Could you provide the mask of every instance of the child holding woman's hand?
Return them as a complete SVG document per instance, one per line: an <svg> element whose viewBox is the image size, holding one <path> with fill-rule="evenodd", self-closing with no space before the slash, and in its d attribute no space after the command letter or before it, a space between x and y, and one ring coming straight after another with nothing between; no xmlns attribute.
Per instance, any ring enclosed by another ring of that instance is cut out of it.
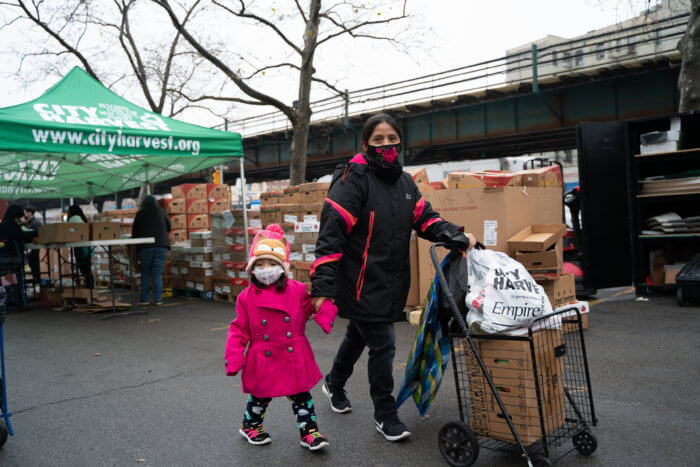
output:
<svg viewBox="0 0 700 467"><path fill-rule="evenodd" d="M227 339L225 355L227 375L233 376L242 371L242 388L249 396L242 424L239 432L250 444L261 445L271 442L271 437L263 428L263 421L266 410L272 398L285 396L290 400L297 419L297 427L300 431L301 445L313 451L321 449L329 445L328 441L318 430L312 397L309 392L322 377L309 342L304 333L307 320L312 316L327 335L330 331L338 309L327 300L316 314L304 284L287 278L289 271L289 248L281 228L277 225L271 225L256 235L251 248L247 270L251 283L238 297L236 304L236 318L231 324Z"/></svg>

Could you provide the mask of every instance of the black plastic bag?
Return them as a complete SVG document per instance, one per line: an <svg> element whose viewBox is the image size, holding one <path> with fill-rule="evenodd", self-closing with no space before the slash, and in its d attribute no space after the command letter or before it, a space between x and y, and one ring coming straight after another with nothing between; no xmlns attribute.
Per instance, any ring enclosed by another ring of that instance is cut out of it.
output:
<svg viewBox="0 0 700 467"><path fill-rule="evenodd" d="M445 261L443 268L443 272L451 293L459 310L461 315L466 319L468 308L465 301L468 290L468 276L466 258L463 252L459 251L453 251L448 256ZM445 293L440 289L438 290L439 310L439 318L444 330L448 324L453 315Z"/></svg>

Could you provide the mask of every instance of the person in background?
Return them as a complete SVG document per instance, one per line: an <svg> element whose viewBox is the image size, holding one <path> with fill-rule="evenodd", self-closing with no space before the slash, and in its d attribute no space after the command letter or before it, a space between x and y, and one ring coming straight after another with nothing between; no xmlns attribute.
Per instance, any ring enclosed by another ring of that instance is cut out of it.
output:
<svg viewBox="0 0 700 467"><path fill-rule="evenodd" d="M14 285L8 288L8 295L11 297L16 296L11 300L19 305L21 309L26 309L26 304L22 288L24 287L23 280L24 250L25 243L29 243L39 233L35 230L23 230L22 227L25 223L23 207L16 204L9 205L0 224L0 260L7 264L11 270L17 270L18 285Z"/></svg>
<svg viewBox="0 0 700 467"><path fill-rule="evenodd" d="M162 275L170 247L169 234L171 227L170 221L164 210L157 206L156 199L149 194L144 199L135 217L132 230L132 238L141 238L152 237L156 240L154 244L137 246L138 258L141 271L141 296L139 305L149 305L151 281L153 285L153 300L157 306L163 305L162 296L163 288Z"/></svg>
<svg viewBox="0 0 700 467"><path fill-rule="evenodd" d="M41 279L40 266L40 250L30 250L27 254L27 262L31 270L33 282L36 284L40 283ZM35 215L36 209L32 206L27 206L24 208L25 228L36 232L42 224Z"/></svg>
<svg viewBox="0 0 700 467"><path fill-rule="evenodd" d="M78 247L73 249L73 253L80 272L85 277L87 288L91 289L94 288L94 279L91 268L91 258L93 254L93 249L89 247ZM73 223L89 223L82 209L77 205L71 205L68 210L67 214L68 222Z"/></svg>

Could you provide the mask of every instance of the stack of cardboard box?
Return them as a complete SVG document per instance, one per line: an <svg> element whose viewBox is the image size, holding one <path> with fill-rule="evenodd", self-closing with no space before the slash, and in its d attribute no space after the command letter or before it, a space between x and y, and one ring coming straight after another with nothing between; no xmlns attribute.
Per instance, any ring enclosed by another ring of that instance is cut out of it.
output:
<svg viewBox="0 0 700 467"><path fill-rule="evenodd" d="M188 290L206 293L213 291L213 247L207 246L211 240L206 237L209 232L203 232L201 233L194 233L194 237L190 240L183 241L178 243L171 248L171 268L173 279L173 288L180 290Z"/></svg>
<svg viewBox="0 0 700 467"><path fill-rule="evenodd" d="M309 293L311 289L310 269L316 258L315 253L315 248L320 228L320 222L314 221L312 222L296 222L294 226L294 234L287 236L290 241L290 278L305 284Z"/></svg>
<svg viewBox="0 0 700 467"><path fill-rule="evenodd" d="M172 198L165 198L161 200L161 205L169 216L172 230L170 234L171 244L191 237L191 233L208 231L210 227L209 222L209 214L216 212L222 212L230 209L230 191L228 185L205 183L203 184L183 184L172 188Z"/></svg>
<svg viewBox="0 0 700 467"><path fill-rule="evenodd" d="M423 197L442 218L465 228L465 232L471 232L489 249L504 252L512 256L514 252L509 249L507 241L513 235L532 224L553 224L561 222L563 209L562 184L557 167L515 173L503 172L455 172L448 175L443 189L433 189L433 184L418 184ZM431 243L419 237L418 242L418 267L419 285L418 296L420 301L424 300L435 276L435 272L429 253ZM441 248L438 252L441 259L447 254L447 250ZM554 175L546 175L549 171Z"/></svg>
<svg viewBox="0 0 700 467"><path fill-rule="evenodd" d="M544 289L549 299L553 309L576 303L576 290L574 274L563 274L563 252L562 239L566 233L566 226L562 224L534 224L525 228L511 237L508 241L508 245L513 257L525 267L531 275ZM581 316L583 329L588 329L588 308L587 306Z"/></svg>
<svg viewBox="0 0 700 467"><path fill-rule="evenodd" d="M211 213L211 229L213 252L213 262L214 272L213 283L216 300L234 302L236 298L244 288L248 286L248 277L245 271L248 253L245 248L245 236L248 235L249 243L260 228L258 227L250 227L251 224L258 225L257 213L250 211L246 214L252 217L249 221L249 226L245 227L243 212L239 210Z"/></svg>
<svg viewBox="0 0 700 467"><path fill-rule="evenodd" d="M290 273L289 278L305 283L310 291L310 280L309 276L310 268L315 259L314 252L320 226L320 221L323 204L328 192L329 183L316 183L303 184L287 188L283 192L265 193L261 194L261 224L266 227L271 224L279 224L283 229L290 246Z"/></svg>
<svg viewBox="0 0 700 467"><path fill-rule="evenodd" d="M474 341L486 369L504 404L521 441L527 446L542 439L541 423L547 433L551 433L563 426L565 419L565 396L563 383L564 371L563 358L554 350L563 343L561 330L544 330L533 334L533 345L536 350L532 353L529 340L475 339ZM463 341L456 351L465 353L469 374L469 390L472 410L471 427L476 435L510 442L515 441L507 423L468 343ZM536 382L532 355L536 358L538 377Z"/></svg>
<svg viewBox="0 0 700 467"><path fill-rule="evenodd" d="M444 189L452 189L486 187L499 187L512 186L535 187L557 187L561 189L563 182L561 171L558 165L551 166L517 172L512 172L495 170L454 172L449 174L442 183Z"/></svg>
<svg viewBox="0 0 700 467"><path fill-rule="evenodd" d="M121 223L125 217L124 211L128 211L126 217L133 221L132 214L135 210L121 210L117 211L109 211L102 217L111 219L111 221L102 221L87 223L56 223L43 225L39 229L39 243L48 244L79 242L93 240L111 240L120 238ZM52 248L49 253L51 268L50 275L52 282L62 285L72 285L72 281L66 277L71 276L70 263L70 250L61 248L59 254ZM93 274L97 283L107 283L109 278L109 264L106 251L97 247L92 260ZM114 247L115 264L113 269L116 283L128 283L128 269L128 265L126 256L119 247ZM58 254L61 255L62 261L60 274L58 268ZM59 282L59 275L63 278Z"/></svg>
<svg viewBox="0 0 700 467"><path fill-rule="evenodd" d="M263 193L260 197L262 226L273 224L287 224L288 230L296 222L316 222L320 221L320 215L329 187L329 183L307 183L285 189L283 193Z"/></svg>
<svg viewBox="0 0 700 467"><path fill-rule="evenodd" d="M136 209L116 209L114 210L108 210L103 212L100 216L100 221L105 222L112 222L120 224L122 238L123 237L127 237L131 235L135 216L138 210Z"/></svg>

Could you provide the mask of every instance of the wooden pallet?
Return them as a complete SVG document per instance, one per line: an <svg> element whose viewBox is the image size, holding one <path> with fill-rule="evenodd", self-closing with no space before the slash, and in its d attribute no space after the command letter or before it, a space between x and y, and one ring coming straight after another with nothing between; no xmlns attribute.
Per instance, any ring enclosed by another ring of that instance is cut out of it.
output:
<svg viewBox="0 0 700 467"><path fill-rule="evenodd" d="M90 314L110 312L113 311L112 303L111 300L100 300L102 301L97 301L90 304L83 305L79 305L74 308L74 311L78 311L82 313ZM130 303L123 302L117 299L115 302L115 307L113 308L117 311L123 311L132 307Z"/></svg>

